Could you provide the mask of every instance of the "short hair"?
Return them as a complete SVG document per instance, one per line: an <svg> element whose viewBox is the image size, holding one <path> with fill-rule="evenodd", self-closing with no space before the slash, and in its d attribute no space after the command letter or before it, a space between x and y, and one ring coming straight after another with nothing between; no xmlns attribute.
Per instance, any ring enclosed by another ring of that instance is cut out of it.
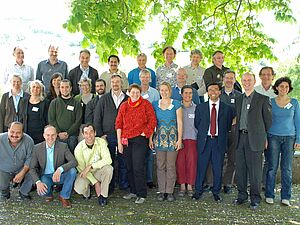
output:
<svg viewBox="0 0 300 225"><path fill-rule="evenodd" d="M175 48L171 46L166 46L162 51L163 54L165 54L166 50L169 49L173 50L173 51L176 56L176 52L177 53Z"/></svg>
<svg viewBox="0 0 300 225"><path fill-rule="evenodd" d="M145 57L147 60L147 55L145 53L141 53L137 55L137 59L140 57Z"/></svg>
<svg viewBox="0 0 300 225"><path fill-rule="evenodd" d="M50 44L48 48L48 52L51 48L52 47L53 47L57 49L59 49L59 46L52 44Z"/></svg>
<svg viewBox="0 0 300 225"><path fill-rule="evenodd" d="M117 77L121 79L122 81L122 77L118 74L114 74L111 76L111 80Z"/></svg>
<svg viewBox="0 0 300 225"><path fill-rule="evenodd" d="M91 55L89 50L85 49L81 50L79 55L83 54L81 53L86 53L90 56Z"/></svg>
<svg viewBox="0 0 300 225"><path fill-rule="evenodd" d="M48 128L54 128L56 132L57 133L58 133L56 127L52 125L49 124L45 126L43 131L46 132L44 131Z"/></svg>
<svg viewBox="0 0 300 225"><path fill-rule="evenodd" d="M58 77L62 78L60 79L63 80L63 75L61 73L57 72L55 72L52 76L50 80L50 85L49 89L51 96L53 96L55 98L57 97L56 93L54 89L54 87L52 83L53 80L58 78Z"/></svg>
<svg viewBox="0 0 300 225"><path fill-rule="evenodd" d="M185 89L192 89L193 92L193 87L190 85L184 85L181 89L181 94L183 94Z"/></svg>
<svg viewBox="0 0 300 225"><path fill-rule="evenodd" d="M218 53L225 55L224 54L222 51L218 50L216 51L212 54L212 58L213 57Z"/></svg>
<svg viewBox="0 0 300 225"><path fill-rule="evenodd" d="M229 69L225 71L223 75L223 77L227 74L231 73L235 75L233 76L236 76L236 73L232 70Z"/></svg>
<svg viewBox="0 0 300 225"><path fill-rule="evenodd" d="M103 82L105 87L106 85L106 81L104 79L100 78L98 78L95 82L95 83L99 82Z"/></svg>
<svg viewBox="0 0 300 225"><path fill-rule="evenodd" d="M43 101L44 100L46 95L45 94L45 87L41 81L39 80L34 80L29 82L28 92L31 94L32 86L35 84L39 86L41 90L39 98L40 98L40 101Z"/></svg>
<svg viewBox="0 0 300 225"><path fill-rule="evenodd" d="M84 133L84 129L90 126L91 126L94 132L96 132L96 128L95 127L92 123L88 122L90 123L83 124L81 128L82 133Z"/></svg>
<svg viewBox="0 0 300 225"><path fill-rule="evenodd" d="M181 67L177 69L176 74L177 75L178 75L180 71L184 71L186 75L187 76L188 76L187 71L185 68Z"/></svg>
<svg viewBox="0 0 300 225"><path fill-rule="evenodd" d="M68 83L71 88L72 86L71 81L67 79L64 79L60 82L63 83Z"/></svg>
<svg viewBox="0 0 300 225"><path fill-rule="evenodd" d="M9 129L14 125L18 125L22 126L22 132L23 130L23 123L18 121L14 121L10 123L9 122L8 129Z"/></svg>
<svg viewBox="0 0 300 225"><path fill-rule="evenodd" d="M269 66L265 66L264 68L263 66L259 72L259 76L261 76L263 70L267 69L271 70L272 75L273 75L274 77L275 73L273 68Z"/></svg>
<svg viewBox="0 0 300 225"><path fill-rule="evenodd" d="M128 88L128 92L129 92L134 88L138 89L141 93L142 91L142 90L140 86L138 84L134 83L135 84L131 84Z"/></svg>
<svg viewBox="0 0 300 225"><path fill-rule="evenodd" d="M119 64L120 62L120 60L118 56L116 55L110 55L108 58L108 62L109 62L111 58L116 58Z"/></svg>
<svg viewBox="0 0 300 225"><path fill-rule="evenodd" d="M89 78L83 77L85 78L81 78L78 83L80 85L82 85L82 83L87 82L88 83L90 88L91 88L92 84L92 82L90 78Z"/></svg>
<svg viewBox="0 0 300 225"><path fill-rule="evenodd" d="M170 84L170 83L164 81L164 82L161 83L159 87L160 90L161 86L163 86L163 85L168 87L170 94L171 97L172 93L172 88Z"/></svg>
<svg viewBox="0 0 300 225"><path fill-rule="evenodd" d="M193 54L194 55L197 54L195 55L200 55L201 59L203 58L203 55L201 51L197 49L195 49L191 51L190 56L191 58Z"/></svg>
<svg viewBox="0 0 300 225"><path fill-rule="evenodd" d="M251 75L254 79L255 81L256 79L255 74L251 72L247 72L243 74L242 77L242 79L244 75Z"/></svg>
<svg viewBox="0 0 300 225"><path fill-rule="evenodd" d="M222 88L222 84L219 82L210 82L212 83L208 83L206 87L206 91L208 92L208 88L211 86L216 86L214 85L218 86L219 90L223 89Z"/></svg>
<svg viewBox="0 0 300 225"><path fill-rule="evenodd" d="M151 77L151 72L147 69L142 69L139 74L139 77L143 76L141 75L149 74Z"/></svg>
<svg viewBox="0 0 300 225"><path fill-rule="evenodd" d="M288 94L289 93L293 90L291 79L288 77L280 77L282 78L278 78L275 82L275 83L272 88L273 88L275 94L278 95L278 90L276 89L281 83L286 82L287 82L289 86L289 90Z"/></svg>
<svg viewBox="0 0 300 225"><path fill-rule="evenodd" d="M21 75L17 73L14 73L9 76L10 77L9 81L11 82L13 78L18 78L21 82L21 84L23 80L22 79Z"/></svg>

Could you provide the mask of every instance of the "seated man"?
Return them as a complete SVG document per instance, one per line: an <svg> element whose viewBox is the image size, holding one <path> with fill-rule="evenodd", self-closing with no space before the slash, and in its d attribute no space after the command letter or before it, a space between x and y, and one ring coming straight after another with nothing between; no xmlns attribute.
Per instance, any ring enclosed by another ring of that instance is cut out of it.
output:
<svg viewBox="0 0 300 225"><path fill-rule="evenodd" d="M0 185L0 189L1 193L0 197L2 201L8 200L10 197L10 181L16 184L21 183L19 194L22 200L30 200L31 198L29 194L32 186L32 179L28 173L31 156L32 149L34 145L33 140L28 135L23 133L23 124L19 122L12 122L8 128L8 132L0 134Z"/></svg>
<svg viewBox="0 0 300 225"><path fill-rule="evenodd" d="M36 183L37 189L37 193L42 196L46 196L46 202L50 202L53 200L52 189L53 184L62 184L62 189L59 196L59 200L61 201L64 208L71 208L71 204L69 200L73 188L73 184L76 177L77 172L75 168L77 166L77 162L69 149L66 143L56 141L57 137L57 131L55 127L51 125L49 125L44 128L44 135L45 141L34 146L32 157L30 165L30 173L34 182Z"/></svg>
<svg viewBox="0 0 300 225"><path fill-rule="evenodd" d="M82 127L82 131L84 139L79 143L75 149L75 157L79 163L77 168L79 172L76 179L74 189L78 194L82 194L86 198L90 198L90 184L94 185L95 189L98 199L99 204L103 206L107 205L108 190L110 182L112 178L113 168L110 164L112 163L109 150L107 146L107 142L103 139L96 136L95 127L90 122Z"/></svg>

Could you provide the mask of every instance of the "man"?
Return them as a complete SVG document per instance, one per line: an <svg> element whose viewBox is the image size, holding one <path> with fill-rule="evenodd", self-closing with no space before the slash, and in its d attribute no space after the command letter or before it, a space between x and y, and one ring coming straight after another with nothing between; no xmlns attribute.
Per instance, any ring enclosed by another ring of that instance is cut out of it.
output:
<svg viewBox="0 0 300 225"><path fill-rule="evenodd" d="M67 78L71 81L72 91L72 95L75 96L79 94L80 94L80 89L78 83L81 79L86 78L92 79L91 80L92 84L91 89L91 93L95 93L95 83L98 78L98 71L89 65L90 59L90 52L86 49L80 51L79 60L80 61L80 65L72 69L69 73Z"/></svg>
<svg viewBox="0 0 300 225"><path fill-rule="evenodd" d="M205 180L206 173L209 162L212 164L213 176L213 186L212 191L214 199L217 202L223 201L220 195L223 163L228 139L228 133L230 129L234 115L232 108L228 105L220 101L221 87L220 83L210 83L207 88L209 99L207 102L201 104L196 107L194 124L196 129L198 130L197 139L198 160L197 163L197 173L195 187L195 193L192 198L194 200L200 199L203 194L204 190L203 184Z"/></svg>
<svg viewBox="0 0 300 225"><path fill-rule="evenodd" d="M206 69L203 76L206 87L209 83L216 82L222 84L224 72L230 68L223 66L224 60L224 54L222 51L218 50L214 52L212 56L212 60L214 65ZM239 83L236 81L234 87L235 85L235 89L241 92L242 92L242 89Z"/></svg>
<svg viewBox="0 0 300 225"><path fill-rule="evenodd" d="M96 106L94 116L94 122L96 129L96 135L104 138L107 140L112 162L113 169L115 165L116 154L117 154L118 166L119 184L119 188L125 190L128 188L127 170L125 165L124 156L118 152L116 153L117 143L117 136L115 128L115 121L118 113L119 107L123 102L127 101L128 97L122 90L122 79L120 75L112 75L111 80L111 88L110 92L103 95L99 100ZM109 190L111 194L114 191L115 183L115 172L114 173L110 185Z"/></svg>
<svg viewBox="0 0 300 225"><path fill-rule="evenodd" d="M146 67L147 59L147 58L146 54L142 53L140 53L137 57L137 59L138 67L134 69L128 73L128 81L129 85L135 83L139 85L141 84L140 78L139 74L140 75L141 70L142 70L146 69L150 71L151 75L151 80L150 85L152 88L156 88L156 77L155 72L151 69Z"/></svg>
<svg viewBox="0 0 300 225"><path fill-rule="evenodd" d="M51 125L47 125L44 129L43 138L44 136L45 141L38 144L34 146L32 156L30 167L30 174L37 187L37 191L38 195L46 197L46 202L50 202L53 200L52 189L53 184L62 184L62 189L59 196L59 200L61 201L64 208L71 208L70 198L72 191L77 172L75 168L77 165L76 159L70 151L67 144L57 141L57 132L55 127Z"/></svg>
<svg viewBox="0 0 300 225"><path fill-rule="evenodd" d="M101 74L100 78L101 78L106 81L107 86L106 87L106 91L108 91L111 89L111 85L110 81L112 76L116 74L120 76L122 80L122 86L123 90L126 90L128 87L128 80L125 73L119 70L118 67L120 63L120 60L118 56L116 55L110 55L108 58L108 60L109 70Z"/></svg>
<svg viewBox="0 0 300 225"><path fill-rule="evenodd" d="M90 100L86 106L85 117L86 124L87 123L93 123L94 115L94 111L99 99L105 94L106 84L106 82L102 79L97 79L95 83L96 98L95 96L91 101Z"/></svg>
<svg viewBox="0 0 300 225"><path fill-rule="evenodd" d="M187 84L191 85L197 90L199 97L201 103L204 102L204 95L206 92L206 88L203 77L204 75L204 71L205 69L200 66L200 61L202 60L203 56L201 51L197 49L193 50L192 49L190 56L191 64L184 67L185 70L186 68L187 76Z"/></svg>
<svg viewBox="0 0 300 225"><path fill-rule="evenodd" d="M54 126L58 133L59 140L68 144L68 146L73 154L75 148L77 144L77 140L79 129L82 119L82 108L80 102L75 100L71 95L71 84L69 80L65 79L60 82L60 91L61 95L51 101L49 108L48 114L48 118L49 124Z"/></svg>
<svg viewBox="0 0 300 225"><path fill-rule="evenodd" d="M82 131L84 139L76 147L75 152L75 156L78 162L78 167L77 167L79 174L78 174L75 182L74 189L78 194L82 194L86 198L90 198L90 183L95 187L96 194L98 198L98 203L102 206L107 205L107 200L110 181L111 181L113 172L113 168L110 164L112 163L109 150L107 146L107 142L103 139L96 136L96 131L94 125L89 123L82 126Z"/></svg>
<svg viewBox="0 0 300 225"><path fill-rule="evenodd" d="M143 98L148 100L151 103L155 101L158 101L160 98L159 92L154 88L150 86L151 72L147 69L142 69L140 72L139 76L141 84L142 93L141 94ZM149 148L146 155L146 161L147 181L147 186L151 189L155 187L154 183L153 182L153 162L154 158L153 157L153 153L151 149Z"/></svg>
<svg viewBox="0 0 300 225"><path fill-rule="evenodd" d="M234 178L235 170L235 125L232 125L228 135L228 142L226 154L227 156L226 164L224 170L225 170L223 176L224 194L228 194L232 192L232 186ZM236 80L235 78L236 76L234 71L228 70L226 71L225 71L223 80L224 86L221 91L220 100L225 103L231 106L232 106L233 110L235 110L235 106L236 98L242 94L238 91L234 89L234 84Z"/></svg>
<svg viewBox="0 0 300 225"><path fill-rule="evenodd" d="M41 80L45 86L45 90L46 94L49 90L50 86L50 81L53 74L57 72L61 73L65 79L68 73L68 67L65 61L58 60L58 53L59 47L51 44L48 49L49 59L41 61L38 65L36 73L36 79Z"/></svg>
<svg viewBox="0 0 300 225"><path fill-rule="evenodd" d="M236 166L236 179L238 191L238 196L234 203L240 205L248 201L248 191L247 193L248 175L250 179L250 208L255 209L259 206L261 199L260 193L261 191L262 163L262 154L267 145L267 131L270 127L272 122L272 117L271 106L269 98L256 92L254 89L255 81L255 75L250 73L244 73L241 80L245 91L244 94L236 98L236 111L237 115L236 122Z"/></svg>
<svg viewBox="0 0 300 225"><path fill-rule="evenodd" d="M1 200L6 200L10 199L10 189L9 189L11 181L16 184L21 184L19 192L19 195L22 200L31 200L29 193L32 187L32 178L28 172L30 163L32 150L34 145L33 141L28 135L23 133L23 127L22 123L18 122L12 122L9 127L7 132L0 134L0 174L0 182Z"/></svg>
<svg viewBox="0 0 300 225"><path fill-rule="evenodd" d="M181 88L186 85L187 77L187 73L185 69L183 68L179 68L176 73L176 84L173 88L172 86L172 94L171 98L174 99L181 101L182 101ZM200 100L197 93L196 89L193 88L193 95L192 99L193 103L197 105L200 104Z"/></svg>

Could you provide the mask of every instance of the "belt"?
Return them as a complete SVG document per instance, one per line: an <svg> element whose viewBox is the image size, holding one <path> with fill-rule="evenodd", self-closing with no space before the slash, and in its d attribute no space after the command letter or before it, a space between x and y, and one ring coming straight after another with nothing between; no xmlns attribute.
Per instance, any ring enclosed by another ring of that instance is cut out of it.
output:
<svg viewBox="0 0 300 225"><path fill-rule="evenodd" d="M248 130L244 129L243 129L239 131L243 134L248 134Z"/></svg>
<svg viewBox="0 0 300 225"><path fill-rule="evenodd" d="M214 136L208 135L207 138L213 139L218 138L218 136Z"/></svg>

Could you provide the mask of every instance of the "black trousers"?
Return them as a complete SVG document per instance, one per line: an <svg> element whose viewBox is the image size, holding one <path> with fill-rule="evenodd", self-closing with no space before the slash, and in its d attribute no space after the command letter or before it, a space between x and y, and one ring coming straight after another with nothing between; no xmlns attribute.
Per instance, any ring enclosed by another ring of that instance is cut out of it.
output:
<svg viewBox="0 0 300 225"><path fill-rule="evenodd" d="M129 145L124 148L124 157L127 169L129 185L130 187L130 192L135 194L139 197L141 197L146 198L147 194L146 177L146 154L148 150L148 140L146 137L142 136L138 136L127 140Z"/></svg>
<svg viewBox="0 0 300 225"><path fill-rule="evenodd" d="M251 202L260 203L261 199L260 192L261 194L261 189L262 167L262 160L263 148L259 151L255 151L251 150L249 143L248 134L244 134L240 133L239 141L238 146L236 152L236 179L238 191L238 198L243 200L248 199L247 185L248 183L248 177L249 175L250 187L250 198Z"/></svg>

